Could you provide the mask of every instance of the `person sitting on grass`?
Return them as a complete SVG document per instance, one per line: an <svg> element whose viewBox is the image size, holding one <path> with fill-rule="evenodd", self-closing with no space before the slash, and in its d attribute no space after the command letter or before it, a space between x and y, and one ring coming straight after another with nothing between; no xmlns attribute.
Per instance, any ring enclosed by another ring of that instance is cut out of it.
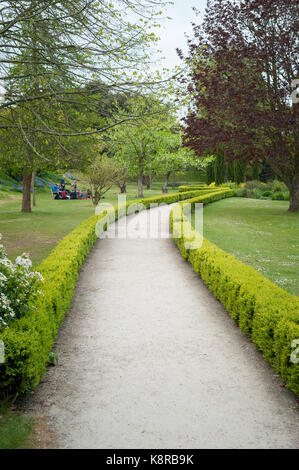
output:
<svg viewBox="0 0 299 470"><path fill-rule="evenodd" d="M61 193L61 198L64 199L69 199L68 195L67 194L65 189L63 189Z"/></svg>
<svg viewBox="0 0 299 470"><path fill-rule="evenodd" d="M59 185L58 184L54 184L56 185L53 185L51 189L52 189L52 193L54 194L58 193L59 189Z"/></svg>

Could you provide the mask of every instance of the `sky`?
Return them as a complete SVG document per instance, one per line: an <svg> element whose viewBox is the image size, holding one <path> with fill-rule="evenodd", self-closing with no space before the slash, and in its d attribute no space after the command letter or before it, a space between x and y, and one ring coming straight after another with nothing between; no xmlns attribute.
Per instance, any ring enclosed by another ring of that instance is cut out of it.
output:
<svg viewBox="0 0 299 470"><path fill-rule="evenodd" d="M166 11L165 16L170 16L173 20L165 20L160 28L157 32L157 34L161 39L158 46L161 51L162 49L162 55L165 56L165 60L161 62L162 67L171 68L176 65L179 65L181 61L178 57L175 50L177 47L186 51L187 40L184 33L186 33L192 37L192 28L191 23L194 22L199 23L204 13L207 1L205 0L173 0L174 4L169 6ZM201 16L197 17L195 13L192 9L192 7L196 7L201 12Z"/></svg>

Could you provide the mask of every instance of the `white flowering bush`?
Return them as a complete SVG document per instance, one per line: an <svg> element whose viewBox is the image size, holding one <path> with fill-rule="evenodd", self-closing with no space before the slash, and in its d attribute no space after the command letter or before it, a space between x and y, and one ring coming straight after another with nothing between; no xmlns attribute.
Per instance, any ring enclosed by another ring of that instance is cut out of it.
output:
<svg viewBox="0 0 299 470"><path fill-rule="evenodd" d="M5 250L2 244L0 244L0 330L9 326L9 323L15 318L20 318L31 309L34 309L34 301L41 293L40 289L43 281L43 279L40 273L32 270L32 263L27 254L16 257L15 263L8 258ZM0 241L2 237L0 233Z"/></svg>

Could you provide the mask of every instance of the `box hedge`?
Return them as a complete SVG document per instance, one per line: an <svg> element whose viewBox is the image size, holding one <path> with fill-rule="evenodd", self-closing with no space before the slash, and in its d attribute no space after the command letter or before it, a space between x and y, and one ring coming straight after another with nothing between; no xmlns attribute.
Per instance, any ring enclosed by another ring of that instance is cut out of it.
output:
<svg viewBox="0 0 299 470"><path fill-rule="evenodd" d="M299 298L289 294L265 278L253 268L244 264L205 239L199 249L186 249L185 244L186 239L194 237L202 237L192 228L191 223L184 221L188 229L181 238L174 238L183 255L213 292L216 298L220 300L231 316L258 347L290 389L299 395L299 364L294 364L290 361L291 349L291 342L299 337ZM95 242L97 237L95 230L97 223L104 217L109 217L105 229L113 216L114 210L116 219L121 208L115 205L113 210L108 210L98 216L93 216L83 222L62 240L52 252L36 269L41 272L45 280L43 288L44 296L40 298L37 308L33 313L11 323L10 327L0 332L0 338L5 344L5 362L0 365L0 397L32 390L38 383L44 372L61 323L70 306L80 268ZM222 189L217 191L213 190L208 191L194 190L132 201L126 203L126 211L132 203L141 203L147 209L153 204L165 203L169 204L185 200L193 205L198 202L205 204L233 195L233 191ZM171 211L171 225L174 235L177 224L182 224L182 216L177 220Z"/></svg>
<svg viewBox="0 0 299 470"><path fill-rule="evenodd" d="M293 350L291 346L292 341L299 338L299 297L290 294L263 276L255 269L242 263L233 256L225 252L196 232L181 211L172 210L170 218L173 238L185 259L189 261L197 274L202 278L214 295L223 305L232 318L263 354L264 358L268 361L286 384L295 394L299 395L299 363L293 363L290 359ZM195 249L186 249L186 242L194 238L198 239L200 247ZM212 195L195 197L190 201L204 203L211 202ZM184 222L184 232L181 230ZM228 196L222 193L223 198Z"/></svg>
<svg viewBox="0 0 299 470"><path fill-rule="evenodd" d="M100 219L108 215L108 220L112 220L114 210L116 219L118 218L118 208L117 203L112 211L108 210L98 216L94 215L81 223L60 242L47 258L43 260L36 270L44 276L43 294L40 298L34 312L10 323L9 328L4 329L0 334L0 340L4 341L5 353L5 362L0 365L0 397L9 396L34 389L44 372L61 323L70 306L79 271L86 257L97 239L95 228ZM131 201L126 204L126 210L133 202L143 204L144 208L149 208L152 203L164 203L168 204L199 195L200 191L189 191L184 194L178 193ZM104 228L107 228L108 222Z"/></svg>

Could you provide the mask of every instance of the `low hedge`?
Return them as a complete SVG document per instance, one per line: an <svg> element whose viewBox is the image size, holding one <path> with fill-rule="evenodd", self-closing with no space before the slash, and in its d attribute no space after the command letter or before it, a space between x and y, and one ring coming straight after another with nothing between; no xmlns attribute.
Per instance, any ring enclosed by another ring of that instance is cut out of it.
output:
<svg viewBox="0 0 299 470"><path fill-rule="evenodd" d="M0 334L0 340L4 341L5 351L5 362L0 365L0 397L7 396L26 391L32 390L38 383L45 370L49 358L49 354L55 341L59 327L70 306L79 270L95 242L97 237L95 230L97 223L108 214L109 210L98 216L94 215L81 223L60 242L47 258L43 260L37 269L44 276L43 295L39 300L33 313L11 322L8 328L3 330ZM185 193L178 193L131 201L126 204L126 208L133 203L141 203L148 209L152 203L172 203L201 194L199 191L189 191ZM116 220L118 217L118 208L117 203L114 207Z"/></svg>
<svg viewBox="0 0 299 470"><path fill-rule="evenodd" d="M213 191L217 191L225 189L230 189L228 185L226 187L225 183L224 185L210 187L206 185L194 185L186 186L188 185L179 186L178 189L179 192L185 192L193 190L202 190L210 192Z"/></svg>
<svg viewBox="0 0 299 470"><path fill-rule="evenodd" d="M178 191L181 192L185 192L193 190L209 190L209 191L217 189L217 187L211 188L206 185L202 184L204 185L183 185L178 187Z"/></svg>
<svg viewBox="0 0 299 470"><path fill-rule="evenodd" d="M225 252L196 232L181 211L171 210L170 222L174 240L181 252L182 256L190 262L195 272L202 278L214 295L224 306L232 318L263 354L264 358L268 361L286 384L295 394L299 395L299 363L295 364L289 359L293 351L291 345L292 341L299 338L299 297L290 294L263 276L253 268L244 264L233 256ZM203 243L200 248L190 249L186 248L186 242L193 239ZM192 202L211 202L211 195L194 198ZM177 236L182 228L184 222L184 231L183 236Z"/></svg>

